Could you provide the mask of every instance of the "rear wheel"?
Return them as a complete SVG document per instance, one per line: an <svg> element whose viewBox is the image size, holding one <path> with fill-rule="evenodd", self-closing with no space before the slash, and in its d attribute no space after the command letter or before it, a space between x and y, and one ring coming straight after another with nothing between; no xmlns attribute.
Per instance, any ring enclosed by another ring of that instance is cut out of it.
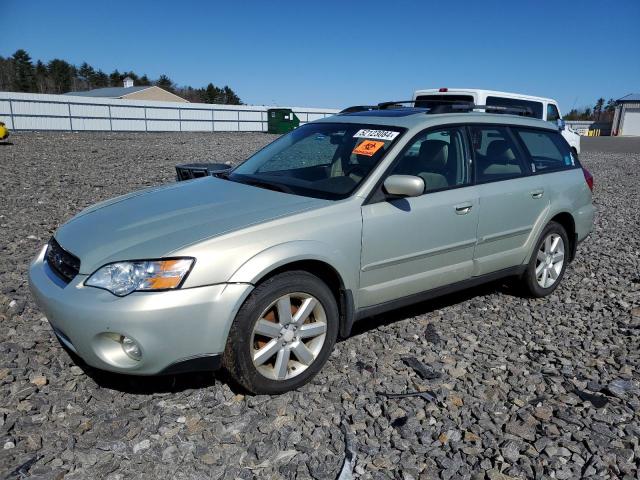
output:
<svg viewBox="0 0 640 480"><path fill-rule="evenodd" d="M304 271L293 271L283 273L270 278L255 289L240 310L231 328L223 359L224 366L238 383L253 393L266 394L279 393L297 388L306 383L319 371L327 360L337 337L339 316L335 298L327 286L318 278Z"/></svg>
<svg viewBox="0 0 640 480"><path fill-rule="evenodd" d="M527 292L534 297L543 297L553 292L559 284L564 274L569 256L569 242L565 229L559 224L551 221L542 232L523 278L523 284Z"/></svg>

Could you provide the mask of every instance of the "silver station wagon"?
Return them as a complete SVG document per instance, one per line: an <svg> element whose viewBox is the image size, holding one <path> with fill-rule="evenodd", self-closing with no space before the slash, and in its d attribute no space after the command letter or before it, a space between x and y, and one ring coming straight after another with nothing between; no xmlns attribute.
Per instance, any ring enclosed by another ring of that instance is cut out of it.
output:
<svg viewBox="0 0 640 480"><path fill-rule="evenodd" d="M530 296L543 297L556 289L580 242L587 237L593 225L592 177L580 164L555 125L513 114L488 114L481 111L440 111L384 104L375 109L364 108L309 123L280 138L226 173L135 192L89 207L61 226L29 267L31 289L61 343L93 368L145 376L224 367L241 386L254 393L276 393L294 389L309 381L325 364L338 336L348 336L354 322L402 306L503 277L515 277Z"/></svg>

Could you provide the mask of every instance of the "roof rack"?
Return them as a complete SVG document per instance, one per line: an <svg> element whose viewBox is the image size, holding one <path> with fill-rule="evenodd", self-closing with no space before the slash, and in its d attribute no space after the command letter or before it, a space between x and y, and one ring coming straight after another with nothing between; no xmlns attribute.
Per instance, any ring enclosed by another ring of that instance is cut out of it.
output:
<svg viewBox="0 0 640 480"><path fill-rule="evenodd" d="M425 113L430 114L468 112L476 110L483 110L489 113L496 113L513 114L523 116L533 116L533 112L531 108L514 106L510 107L491 105L477 105L471 102L466 102L458 100L437 99L438 106L430 107L424 107ZM403 101L389 101L380 103L376 106L353 106L347 108L338 113L352 113L364 111L381 110L404 108L410 108L403 105L412 103L414 108L422 108L415 104L419 102L424 102L424 100L405 100Z"/></svg>

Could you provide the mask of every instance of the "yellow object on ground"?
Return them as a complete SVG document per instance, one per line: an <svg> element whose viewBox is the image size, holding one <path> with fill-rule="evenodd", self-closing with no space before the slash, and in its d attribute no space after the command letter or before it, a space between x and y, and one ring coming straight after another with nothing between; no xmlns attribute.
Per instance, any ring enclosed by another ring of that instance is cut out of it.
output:
<svg viewBox="0 0 640 480"><path fill-rule="evenodd" d="M9 135L9 131L5 124L2 122L0 122L0 140L2 140L6 139Z"/></svg>

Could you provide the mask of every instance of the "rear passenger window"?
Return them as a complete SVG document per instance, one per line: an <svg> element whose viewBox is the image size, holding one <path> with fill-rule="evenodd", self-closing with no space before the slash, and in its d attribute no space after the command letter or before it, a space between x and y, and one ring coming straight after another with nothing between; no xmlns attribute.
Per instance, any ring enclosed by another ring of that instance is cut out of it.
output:
<svg viewBox="0 0 640 480"><path fill-rule="evenodd" d="M575 160L573 157L569 146L560 133L554 131L530 130L518 128L513 129L522 141L531 159L531 168L533 172L538 172L546 170L555 170L571 168L575 166Z"/></svg>
<svg viewBox="0 0 640 480"><path fill-rule="evenodd" d="M465 144L463 130L458 127L429 131L419 135L409 146L405 151L397 165L393 169L392 174L399 174L419 176L425 181L425 192L440 190L464 185L469 183L469 174L467 161L468 155L465 155Z"/></svg>
<svg viewBox="0 0 640 480"><path fill-rule="evenodd" d="M477 126L470 126L472 146L475 155L476 177L477 183L483 183L518 177L525 174L525 168L516 146L507 128L503 127Z"/></svg>

